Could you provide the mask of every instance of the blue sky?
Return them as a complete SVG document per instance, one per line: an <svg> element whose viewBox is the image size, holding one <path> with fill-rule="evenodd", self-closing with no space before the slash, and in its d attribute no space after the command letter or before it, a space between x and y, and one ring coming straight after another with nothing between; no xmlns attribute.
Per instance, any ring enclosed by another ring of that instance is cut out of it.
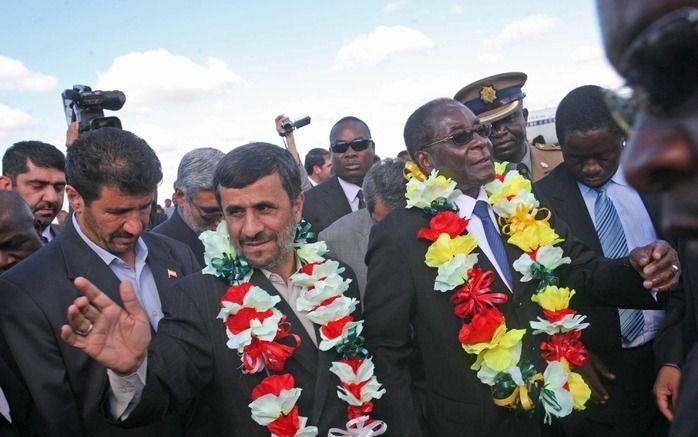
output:
<svg viewBox="0 0 698 437"><path fill-rule="evenodd" d="M273 128L274 115L285 113L292 117L310 114L313 123L296 133L302 154L314 146L327 147L330 126L343 115L357 115L370 125L379 156L393 156L404 147L401 134L406 117L421 104L433 98L452 95L465 84L490 74L521 70L528 74L526 105L532 109L553 106L573 87L591 83L615 87L620 82L603 58L593 1L430 1L280 2L206 1L203 5L182 1L4 1L0 11L0 151L19 140L38 139L62 146L66 128L59 93L77 82L104 89L122 89L128 102L117 114L125 127L147 140L161 157L165 176L159 197L169 196L180 157L194 147L211 146L226 151L250 141L280 142Z"/></svg>

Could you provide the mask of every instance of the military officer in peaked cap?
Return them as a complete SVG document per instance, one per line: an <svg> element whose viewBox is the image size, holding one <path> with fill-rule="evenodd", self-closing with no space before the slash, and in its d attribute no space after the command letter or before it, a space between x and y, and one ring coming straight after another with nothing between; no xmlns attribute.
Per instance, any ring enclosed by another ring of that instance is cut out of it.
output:
<svg viewBox="0 0 698 437"><path fill-rule="evenodd" d="M482 79L465 86L453 98L463 103L484 123L491 123L493 127L491 138L494 149L494 158L500 161L507 161L517 165L518 169L529 177L535 182L543 177L562 161L562 154L558 145L538 144L530 145L526 136L526 128L528 113L522 101L525 96L522 88L527 79L527 74L519 72L512 72L499 74Z"/></svg>

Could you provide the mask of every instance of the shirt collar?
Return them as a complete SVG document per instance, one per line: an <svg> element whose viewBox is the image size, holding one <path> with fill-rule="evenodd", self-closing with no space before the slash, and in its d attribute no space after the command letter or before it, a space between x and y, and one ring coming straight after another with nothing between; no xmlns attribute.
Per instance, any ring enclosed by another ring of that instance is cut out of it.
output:
<svg viewBox="0 0 698 437"><path fill-rule="evenodd" d="M625 178L622 166L619 165L616 171L612 177L605 183L610 185L612 184L616 184L624 186L630 186ZM592 191L595 191L595 188L590 187L584 184L578 180L577 183L581 190L584 195Z"/></svg>
<svg viewBox="0 0 698 437"><path fill-rule="evenodd" d="M462 193L453 201L459 208L458 214L461 218L468 217L472 217L476 202L480 200L487 202L488 197L483 187L481 187L477 198L472 197Z"/></svg>
<svg viewBox="0 0 698 437"><path fill-rule="evenodd" d="M259 268L259 269L270 282L274 282L272 281L277 278L282 282L284 282L283 281L279 275L269 270L261 268ZM301 270L302 266L301 262L299 258L295 256L295 252L294 254L295 266L295 272L297 272Z"/></svg>
<svg viewBox="0 0 698 437"><path fill-rule="evenodd" d="M54 237L53 231L51 226L50 224L42 231L41 235L46 239L46 241L50 242Z"/></svg>
<svg viewBox="0 0 698 437"><path fill-rule="evenodd" d="M355 199L361 187L350 182L346 181L339 177L337 178L347 198L350 203Z"/></svg>
<svg viewBox="0 0 698 437"><path fill-rule="evenodd" d="M73 224L79 236L103 261L108 266L115 262L125 263L122 259L94 243L94 242L87 237L81 229L75 214L72 215ZM148 255L148 249L141 237L139 237L135 248L136 254L135 264L138 265L144 263Z"/></svg>

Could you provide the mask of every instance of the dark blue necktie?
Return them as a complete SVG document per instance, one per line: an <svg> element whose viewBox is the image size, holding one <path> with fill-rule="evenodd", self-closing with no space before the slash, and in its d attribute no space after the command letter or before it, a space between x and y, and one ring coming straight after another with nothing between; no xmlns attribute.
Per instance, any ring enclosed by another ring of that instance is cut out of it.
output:
<svg viewBox="0 0 698 437"><path fill-rule="evenodd" d="M623 227L612 200L607 195L607 189L611 181L609 181L601 187L595 189L597 196L595 203L595 223L597 234L605 256L614 259L625 257L629 253ZM621 335L624 341L630 343L641 334L644 326L644 318L641 310L631 309L619 309L619 315L621 327Z"/></svg>
<svg viewBox="0 0 698 437"><path fill-rule="evenodd" d="M512 273L507 255L506 248L498 231L492 221L489 214L489 206L484 200L477 200L473 213L480 219L485 233L486 238L496 262L502 273L503 279L513 291Z"/></svg>

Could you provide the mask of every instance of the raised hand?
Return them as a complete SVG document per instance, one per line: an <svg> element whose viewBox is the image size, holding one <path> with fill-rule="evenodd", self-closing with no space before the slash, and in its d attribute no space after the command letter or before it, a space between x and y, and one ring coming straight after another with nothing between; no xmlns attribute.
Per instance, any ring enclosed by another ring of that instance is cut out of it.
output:
<svg viewBox="0 0 698 437"><path fill-rule="evenodd" d="M84 295L77 298L67 311L69 324L61 326L61 337L70 345L82 350L99 363L122 375L132 374L143 363L151 340L151 331L148 317L140 305L130 282L121 282L120 287L120 294L125 308L119 306L87 279L78 276L73 283Z"/></svg>
<svg viewBox="0 0 698 437"><path fill-rule="evenodd" d="M635 269L644 279L643 286L655 292L660 292L667 291L675 287L678 283L680 275L680 265L676 251L667 242L662 240L658 240L645 246L636 248L631 251L629 258L631 264Z"/></svg>

